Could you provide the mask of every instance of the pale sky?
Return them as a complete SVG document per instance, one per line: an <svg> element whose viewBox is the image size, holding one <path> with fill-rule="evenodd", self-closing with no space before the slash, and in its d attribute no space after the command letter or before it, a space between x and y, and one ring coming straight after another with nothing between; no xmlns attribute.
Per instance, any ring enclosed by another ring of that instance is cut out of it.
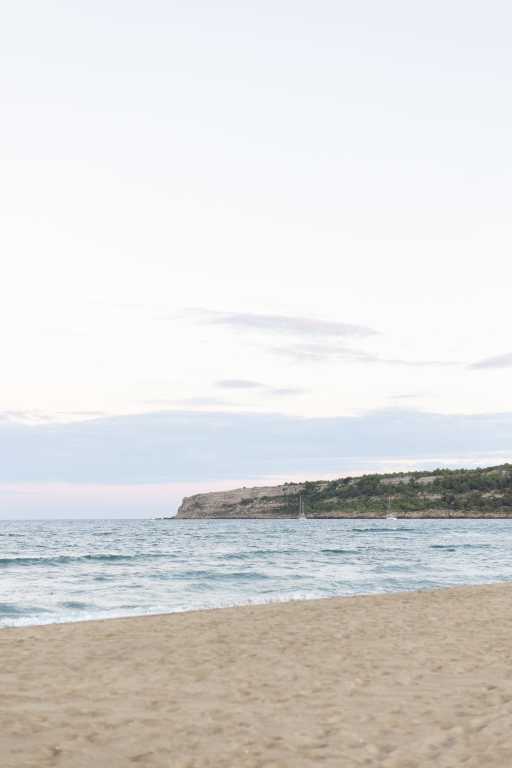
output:
<svg viewBox="0 0 512 768"><path fill-rule="evenodd" d="M359 2L280 0L235 3L114 0L21 0L0 11L0 250L3 269L0 284L1 387L0 392L0 517L103 514L142 515L174 509L183 493L246 483L295 479L411 465L496 463L512 456L511 427L512 343L510 339L512 130L510 102L512 8L508 2L363 0ZM312 450L291 461L289 425L302 426ZM101 471L87 437L92 428L112 438ZM467 442L450 443L447 429L461 418ZM326 421L352 440L325 437ZM247 445L265 438L265 450L254 452ZM232 426L219 437L217 418Z"/></svg>

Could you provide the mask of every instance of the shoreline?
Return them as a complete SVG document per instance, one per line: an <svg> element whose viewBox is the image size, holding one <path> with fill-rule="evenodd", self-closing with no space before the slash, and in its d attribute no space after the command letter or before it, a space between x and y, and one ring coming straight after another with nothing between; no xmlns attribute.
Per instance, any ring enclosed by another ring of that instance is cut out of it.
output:
<svg viewBox="0 0 512 768"><path fill-rule="evenodd" d="M400 589L383 592L364 592L352 594L327 595L318 597L280 598L258 601L235 603L210 607L188 608L170 611L150 613L112 615L79 619L74 619L22 625L0 626L0 638L5 631L26 631L53 627L107 622L134 621L148 619L165 619L178 615L185 615L223 611L229 611L250 608L260 608L292 604L315 603L322 603L326 601L348 601L356 599L394 597L404 595L419 595L432 592L440 592L503 586L509 585L512 592L512 580L498 580L494 581L442 586L430 586L419 589Z"/></svg>
<svg viewBox="0 0 512 768"><path fill-rule="evenodd" d="M130 764L153 768L239 768L332 766L386 768L413 768L425 765L503 768L512 764L512 746L509 735L512 724L512 584L502 584L315 599L15 628L0 633L1 658L0 745L4 768L26 766L80 768L121 768Z"/></svg>
<svg viewBox="0 0 512 768"><path fill-rule="evenodd" d="M335 520L351 520L355 521L360 520L391 520L389 521L411 520L512 520L512 515L443 515L404 515L393 518L389 518L385 515L379 516L362 515L352 516L345 515L327 516L316 515L303 518L297 516L291 517L273 516L256 516L224 517L220 516L204 517L181 517L175 516L156 518L154 520L164 520L168 521L175 520L182 522L199 521L214 521L267 520L296 521Z"/></svg>

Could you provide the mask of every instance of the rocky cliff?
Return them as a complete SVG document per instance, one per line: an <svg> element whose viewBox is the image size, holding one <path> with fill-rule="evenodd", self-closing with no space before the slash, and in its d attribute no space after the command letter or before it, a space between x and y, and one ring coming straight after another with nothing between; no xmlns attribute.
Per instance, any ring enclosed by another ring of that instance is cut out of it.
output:
<svg viewBox="0 0 512 768"><path fill-rule="evenodd" d="M298 503L299 495L304 489L304 484L290 484L267 487L240 488L232 491L203 493L184 498L177 512L177 517L185 519L216 518L259 518L296 517L298 513Z"/></svg>
<svg viewBox="0 0 512 768"><path fill-rule="evenodd" d="M177 519L249 519L296 518L299 513L299 501L302 497L305 514L310 518L359 518L384 517L390 514L402 517L421 518L512 517L512 465L506 464L501 466L472 470L437 470L433 472L421 472L366 475L358 478L346 477L335 480L285 484L281 486L241 488L230 491L199 494L184 498L177 512Z"/></svg>

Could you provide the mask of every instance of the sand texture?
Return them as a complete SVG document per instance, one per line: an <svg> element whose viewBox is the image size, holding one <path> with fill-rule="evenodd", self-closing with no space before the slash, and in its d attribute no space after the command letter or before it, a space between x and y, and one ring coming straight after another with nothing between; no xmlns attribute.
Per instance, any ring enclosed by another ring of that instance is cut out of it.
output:
<svg viewBox="0 0 512 768"><path fill-rule="evenodd" d="M512 586L496 586L292 603L0 631L0 765L4 768L126 768L133 765L143 768L301 768L305 766L403 768L419 766L481 768L512 767Z"/></svg>

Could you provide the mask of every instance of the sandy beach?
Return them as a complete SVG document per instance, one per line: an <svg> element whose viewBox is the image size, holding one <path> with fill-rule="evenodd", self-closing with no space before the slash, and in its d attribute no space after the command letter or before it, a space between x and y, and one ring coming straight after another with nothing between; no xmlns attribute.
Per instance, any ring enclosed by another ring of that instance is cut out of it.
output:
<svg viewBox="0 0 512 768"><path fill-rule="evenodd" d="M2 768L90 768L124 768L129 765L151 768L300 768L304 766L365 766L404 768L419 766L484 768L512 766L512 586L493 586L310 601L0 631L0 751Z"/></svg>

